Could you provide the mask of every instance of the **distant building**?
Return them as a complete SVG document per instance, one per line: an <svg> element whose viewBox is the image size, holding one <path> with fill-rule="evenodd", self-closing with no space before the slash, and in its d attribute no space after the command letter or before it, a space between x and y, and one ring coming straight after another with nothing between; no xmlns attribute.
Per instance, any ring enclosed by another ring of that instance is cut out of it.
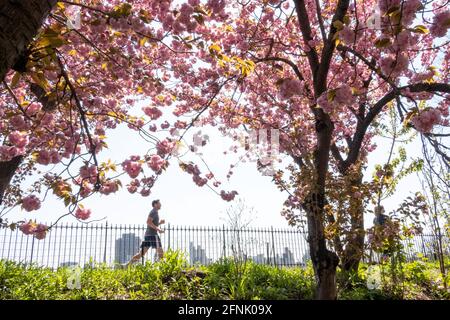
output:
<svg viewBox="0 0 450 320"><path fill-rule="evenodd" d="M133 233L124 233L122 237L115 240L115 261L122 264L127 262L135 255L139 248L141 242L141 238L137 236Z"/></svg>
<svg viewBox="0 0 450 320"><path fill-rule="evenodd" d="M265 264L267 259L266 258L264 254L259 254L255 256L251 259L257 264Z"/></svg>
<svg viewBox="0 0 450 320"><path fill-rule="evenodd" d="M69 267L76 266L79 264L76 262L63 262L58 265L61 267Z"/></svg>
<svg viewBox="0 0 450 320"><path fill-rule="evenodd" d="M196 246L194 246L193 242L190 242L189 249L190 259L190 263L191 265L198 264L206 265L210 263L212 259L208 259L206 255L206 251L200 245Z"/></svg>
<svg viewBox="0 0 450 320"><path fill-rule="evenodd" d="M282 264L288 266L293 266L295 263L294 256L293 254L288 247L285 247L284 250L282 258Z"/></svg>

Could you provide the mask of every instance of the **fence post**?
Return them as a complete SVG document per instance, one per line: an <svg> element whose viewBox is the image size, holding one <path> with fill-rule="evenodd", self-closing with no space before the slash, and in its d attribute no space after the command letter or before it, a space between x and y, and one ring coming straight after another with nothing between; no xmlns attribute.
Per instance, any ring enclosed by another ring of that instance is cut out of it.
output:
<svg viewBox="0 0 450 320"><path fill-rule="evenodd" d="M226 247L225 232L225 225L223 225L223 258L226 258Z"/></svg>
<svg viewBox="0 0 450 320"><path fill-rule="evenodd" d="M423 256L426 257L427 257L427 254L424 241L423 235L421 232L420 237L421 235L422 244Z"/></svg>
<svg viewBox="0 0 450 320"><path fill-rule="evenodd" d="M271 225L271 230L272 242L272 246L273 256L274 266L276 263L275 249L274 238L273 225L272 227Z"/></svg>
<svg viewBox="0 0 450 320"><path fill-rule="evenodd" d="M105 229L106 227L105 234L105 242L104 253L104 257L103 262L106 263L106 259L107 245L107 241L108 227L108 223L106 220L106 222Z"/></svg>
<svg viewBox="0 0 450 320"><path fill-rule="evenodd" d="M167 228L168 234L167 232L168 239L167 244L168 242L168 250L170 250L170 239L171 241L170 234L170 224L169 222Z"/></svg>
<svg viewBox="0 0 450 320"><path fill-rule="evenodd" d="M33 261L34 245L35 238L33 235L32 239L31 254L30 261L30 265L31 265Z"/></svg>

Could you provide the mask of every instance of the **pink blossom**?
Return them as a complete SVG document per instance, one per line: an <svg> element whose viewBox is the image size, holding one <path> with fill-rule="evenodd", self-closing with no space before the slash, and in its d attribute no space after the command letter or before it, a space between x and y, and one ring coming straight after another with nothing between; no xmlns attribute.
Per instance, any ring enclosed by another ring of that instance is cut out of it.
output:
<svg viewBox="0 0 450 320"><path fill-rule="evenodd" d="M90 194L93 190L93 186L92 185L88 183L84 183L80 189L80 196L84 198L90 195Z"/></svg>
<svg viewBox="0 0 450 320"><path fill-rule="evenodd" d="M382 13L388 12L387 11L395 6L399 7L400 5L400 1L402 0L380 0L378 1L379 7L380 9Z"/></svg>
<svg viewBox="0 0 450 320"><path fill-rule="evenodd" d="M19 228L20 232L21 230L25 235L29 235L33 234L33 233L35 229L35 224L32 222L30 221L26 223L22 223Z"/></svg>
<svg viewBox="0 0 450 320"><path fill-rule="evenodd" d="M406 0L403 2L402 11L402 21L403 25L407 26L411 24L413 21L416 15L417 10L418 10L421 5L421 4L420 0Z"/></svg>
<svg viewBox="0 0 450 320"><path fill-rule="evenodd" d="M448 9L447 11L443 11L435 15L433 21L432 25L430 28L430 33L435 37L443 37L446 35L447 31L450 26L450 12Z"/></svg>
<svg viewBox="0 0 450 320"><path fill-rule="evenodd" d="M26 130L28 126L23 116L21 115L16 115L12 117L9 122L16 130Z"/></svg>
<svg viewBox="0 0 450 320"><path fill-rule="evenodd" d="M80 177L83 179L87 179L89 182L94 183L97 181L97 172L98 174L97 168L95 165L87 166L89 165L85 165L81 167L80 168Z"/></svg>
<svg viewBox="0 0 450 320"><path fill-rule="evenodd" d="M102 186L99 191L102 194L108 195L112 193L114 193L118 191L118 182L116 181L106 181Z"/></svg>
<svg viewBox="0 0 450 320"><path fill-rule="evenodd" d="M165 122L161 124L161 127L163 130L169 128L170 127L170 123L167 121L165 121Z"/></svg>
<svg viewBox="0 0 450 320"><path fill-rule="evenodd" d="M51 113L47 113L42 117L41 121L41 125L46 126L50 126L54 124L55 118L53 114Z"/></svg>
<svg viewBox="0 0 450 320"><path fill-rule="evenodd" d="M160 172L163 168L165 164L165 160L160 157L159 155L152 155L147 163L150 168L154 171L156 172Z"/></svg>
<svg viewBox="0 0 450 320"><path fill-rule="evenodd" d="M29 212L30 211L37 210L41 207L41 203L39 199L34 195L30 195L22 199L22 208L27 211Z"/></svg>
<svg viewBox="0 0 450 320"><path fill-rule="evenodd" d="M48 232L48 228L46 225L42 224L37 224L34 230L34 235L36 239L41 240L45 238L46 236L47 230Z"/></svg>
<svg viewBox="0 0 450 320"><path fill-rule="evenodd" d="M420 112L420 113L412 118L411 121L416 129L420 132L424 133L428 133L432 130L435 125L440 124L442 119L440 110L436 108L432 108Z"/></svg>
<svg viewBox="0 0 450 320"><path fill-rule="evenodd" d="M156 146L158 155L163 156L167 155L167 154L171 153L175 145L175 142L166 139L159 142L158 142Z"/></svg>
<svg viewBox="0 0 450 320"><path fill-rule="evenodd" d="M193 181L199 186L201 187L205 185L208 181L207 179L203 178L198 175L194 175L193 177Z"/></svg>
<svg viewBox="0 0 450 320"><path fill-rule="evenodd" d="M353 103L354 101L354 97L353 97L351 88L347 85L344 85L337 89L336 90L336 94L334 100L336 103L344 105L349 105Z"/></svg>
<svg viewBox="0 0 450 320"><path fill-rule="evenodd" d="M37 163L41 164L42 165L46 165L50 164L51 160L51 157L49 151L45 150L40 150L37 157Z"/></svg>
<svg viewBox="0 0 450 320"><path fill-rule="evenodd" d="M406 70L408 66L408 58L406 54L397 54L399 55L388 56L381 59L380 63L380 67L383 73L387 76L394 77L394 78L399 76L402 72Z"/></svg>
<svg viewBox="0 0 450 320"><path fill-rule="evenodd" d="M284 79L281 84L279 93L281 98L284 99L288 99L295 95L299 95L302 94L303 90L303 86L301 81L294 79Z"/></svg>
<svg viewBox="0 0 450 320"><path fill-rule="evenodd" d="M88 220L91 215L91 210L89 209L78 207L75 213L75 217L78 219L83 220Z"/></svg>
<svg viewBox="0 0 450 320"><path fill-rule="evenodd" d="M325 112L330 113L333 109L333 105L328 99L328 97L327 92L324 92L317 100L317 105L321 107Z"/></svg>
<svg viewBox="0 0 450 320"><path fill-rule="evenodd" d="M139 180L135 179L133 179L133 181L132 179L128 185L127 184L127 189L131 194L135 193L140 185L140 184Z"/></svg>
<svg viewBox="0 0 450 320"><path fill-rule="evenodd" d="M158 108L154 107L145 107L141 110L143 110L145 114L151 118L153 120L155 120L161 117L162 115L162 113Z"/></svg>
<svg viewBox="0 0 450 320"><path fill-rule="evenodd" d="M226 192L223 190L220 193L220 194L223 200L228 201L232 201L238 193L236 191Z"/></svg>
<svg viewBox="0 0 450 320"><path fill-rule="evenodd" d="M141 195L141 196L145 197L149 196L151 192L150 189L146 188L143 188L140 193Z"/></svg>
<svg viewBox="0 0 450 320"><path fill-rule="evenodd" d="M32 116L39 112L40 111L42 107L41 103L33 102L26 108L26 112L28 116Z"/></svg>
<svg viewBox="0 0 450 320"><path fill-rule="evenodd" d="M130 160L127 160L122 163L122 166L125 171L126 171L131 178L135 178L140 174L141 170L141 164L138 162Z"/></svg>
<svg viewBox="0 0 450 320"><path fill-rule="evenodd" d="M344 43L349 44L353 44L355 41L355 32L347 26L344 26L342 30L339 31L339 37Z"/></svg>

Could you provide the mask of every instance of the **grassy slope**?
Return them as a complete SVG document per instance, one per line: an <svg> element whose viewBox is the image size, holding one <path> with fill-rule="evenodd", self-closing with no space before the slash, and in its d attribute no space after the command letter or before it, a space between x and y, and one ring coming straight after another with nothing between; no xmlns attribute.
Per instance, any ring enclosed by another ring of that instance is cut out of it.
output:
<svg viewBox="0 0 450 320"><path fill-rule="evenodd" d="M111 269L101 265L85 267L81 274L81 289L69 289L67 285L72 270L63 267L55 271L38 267L25 267L12 262L0 261L0 299L312 299L314 284L312 268L279 268L251 263L237 264L230 260L217 263L207 267L199 267L195 268L186 266L185 260L178 253L169 253L163 261L155 264L136 265L127 269ZM363 265L353 281L353 289L339 292L339 299L450 299L450 293L443 290L437 263L419 262L404 264L402 283L396 286L388 285L382 290L368 290L367 285L367 266ZM384 283L391 283L388 271Z"/></svg>

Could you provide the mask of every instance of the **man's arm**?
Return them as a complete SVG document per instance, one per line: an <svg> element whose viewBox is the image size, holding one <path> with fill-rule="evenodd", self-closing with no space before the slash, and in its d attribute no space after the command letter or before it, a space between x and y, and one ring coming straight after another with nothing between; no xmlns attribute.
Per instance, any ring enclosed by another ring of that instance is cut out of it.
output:
<svg viewBox="0 0 450 320"><path fill-rule="evenodd" d="M162 231L161 229L156 226L153 222L153 220L151 216L149 216L147 220L147 225L151 228L161 233Z"/></svg>

